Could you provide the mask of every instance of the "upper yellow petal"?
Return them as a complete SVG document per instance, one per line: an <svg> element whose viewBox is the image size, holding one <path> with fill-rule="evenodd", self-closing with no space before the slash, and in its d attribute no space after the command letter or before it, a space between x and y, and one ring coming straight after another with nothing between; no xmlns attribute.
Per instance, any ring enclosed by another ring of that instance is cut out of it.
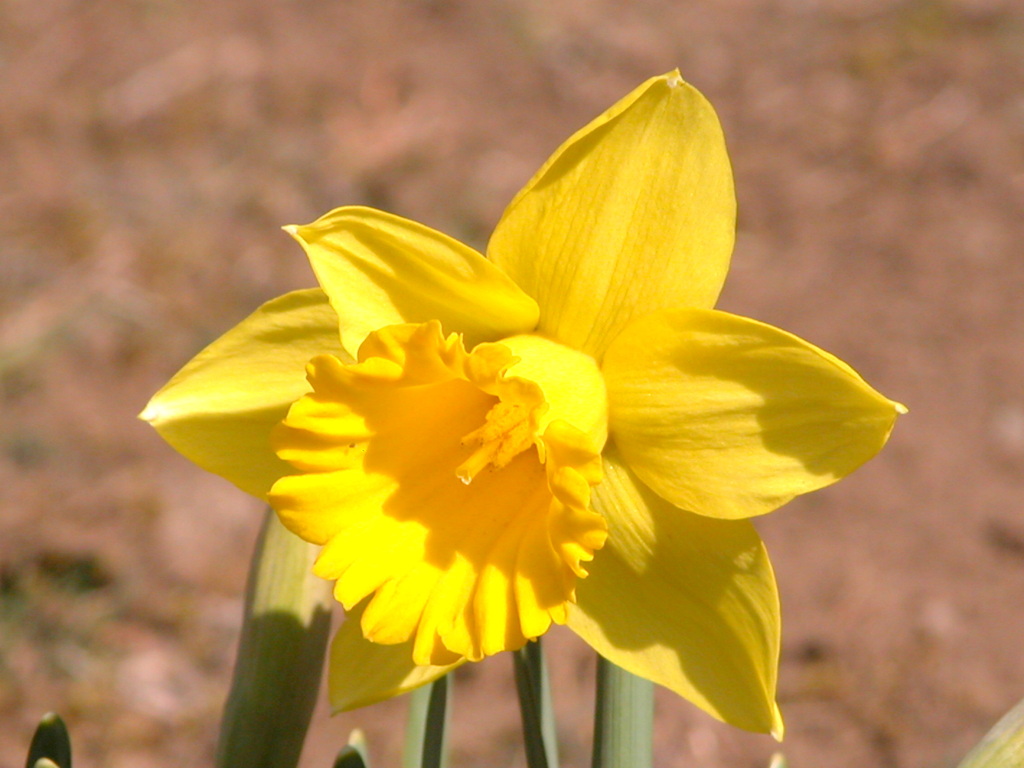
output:
<svg viewBox="0 0 1024 768"><path fill-rule="evenodd" d="M868 460L883 446L902 407L875 391L845 363L795 336L759 322L718 311L689 309L657 312L632 324L617 338L605 356L603 367L609 393L611 434L628 464L644 482L668 501L690 511L721 518L740 518L767 513L798 495L832 484Z"/></svg>
<svg viewBox="0 0 1024 768"><path fill-rule="evenodd" d="M532 330L536 326L538 310L535 302L521 291L508 277L473 249L427 226L385 212L363 207L345 207L331 211L309 225L285 228L304 248L321 285L339 316L344 347L353 355L369 332L391 324L439 319L445 331L462 333L468 346Z"/></svg>
<svg viewBox="0 0 1024 768"><path fill-rule="evenodd" d="M735 201L731 170L720 125L713 110L703 96L673 72L646 82L568 140L539 171L507 208L488 245L488 256L540 304L539 330L564 343L600 357L607 345L631 319L667 306L713 307L724 282L734 241Z"/></svg>
<svg viewBox="0 0 1024 768"><path fill-rule="evenodd" d="M271 431L285 415L290 405L310 389L304 375L305 362L316 353L344 354L338 341L338 319L321 289L292 292L263 305L257 311L203 350L153 396L140 417L150 422L175 449L202 468L224 477L248 493L263 498L275 480L292 470L274 454L268 442Z"/></svg>
<svg viewBox="0 0 1024 768"><path fill-rule="evenodd" d="M720 719L747 730L781 733L781 722L774 702L779 648L779 603L774 577L765 548L749 521L724 521L698 516L673 507L639 483L611 448L606 451L605 480L594 489L594 506L609 522L608 542L590 566L590 576L579 584L576 605L570 607L569 626L608 660L635 674L665 686Z"/></svg>

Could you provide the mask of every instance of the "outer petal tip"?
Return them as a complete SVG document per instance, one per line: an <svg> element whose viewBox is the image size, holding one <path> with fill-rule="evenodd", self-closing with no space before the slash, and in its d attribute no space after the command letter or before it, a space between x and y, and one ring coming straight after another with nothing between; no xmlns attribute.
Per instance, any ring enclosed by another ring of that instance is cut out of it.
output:
<svg viewBox="0 0 1024 768"><path fill-rule="evenodd" d="M540 313L535 301L524 293L509 277L475 250L440 232L402 217L359 205L336 208L308 225L292 225L284 228L303 248L317 277L338 316L343 345L353 355L368 334L381 327L408 322L439 320L447 332L460 330L471 345L533 330Z"/></svg>
<svg viewBox="0 0 1024 768"><path fill-rule="evenodd" d="M665 307L713 307L723 284L735 236L735 199L731 170L721 127L710 103L675 71L648 80L566 141L512 201L492 235L487 251L493 262L508 273L540 306L539 331L563 343L599 357L629 320Z"/></svg>
<svg viewBox="0 0 1024 768"><path fill-rule="evenodd" d="M151 424L170 445L199 466L223 477L257 498L263 498L272 483L288 468L274 456L267 442L272 426L283 418L290 404L308 391L302 368L312 355L327 352L341 353L337 337L337 317L320 290L293 291L269 302L201 352L152 397L138 417Z"/></svg>
<svg viewBox="0 0 1024 768"><path fill-rule="evenodd" d="M143 411L138 414L137 418L148 423L154 424L160 420L163 414L161 407L151 400L146 406Z"/></svg>
<svg viewBox="0 0 1024 768"><path fill-rule="evenodd" d="M617 338L605 356L603 370L609 391L610 429L627 463L650 488L681 508L715 517L736 519L768 513L798 495L827 486L852 472L882 449L904 407L875 391L847 364L795 336L762 323L719 311L690 309L656 312L635 322Z"/></svg>
<svg viewBox="0 0 1024 768"><path fill-rule="evenodd" d="M777 702L773 704L773 722L770 733L773 738L780 743L783 741L785 732L785 725Z"/></svg>
<svg viewBox="0 0 1024 768"><path fill-rule="evenodd" d="M668 688L722 721L753 732L781 732L781 722L775 702L779 641L779 601L773 573L762 542L750 522L715 520L677 509L644 487L617 457L614 445L605 450L605 480L594 489L594 508L607 518L610 534L604 549L595 557L590 578L578 583L578 603L570 610L569 627L606 658L625 669Z"/></svg>

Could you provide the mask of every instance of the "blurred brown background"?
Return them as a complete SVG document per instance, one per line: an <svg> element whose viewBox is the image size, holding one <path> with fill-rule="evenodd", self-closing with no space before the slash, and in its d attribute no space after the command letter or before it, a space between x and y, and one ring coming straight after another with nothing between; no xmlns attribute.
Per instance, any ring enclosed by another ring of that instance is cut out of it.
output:
<svg viewBox="0 0 1024 768"><path fill-rule="evenodd" d="M735 166L741 215L734 267L721 307L778 324L842 356L881 391L911 406L882 456L839 486L802 499L759 523L776 563L786 617L780 699L790 729L785 747L793 766L949 766L1024 690L1024 5L1014 0L561 0L222 0L0 0L0 767L20 767L33 723L45 709L60 709L71 726L81 767L208 765L237 632L245 567L260 515L259 504L180 459L134 416L157 387L200 348L267 298L313 282L303 255L279 229L348 203L372 204L425 222L482 247L505 202L564 138L647 77L678 67L719 109ZM507 659L467 669L456 692L453 766L522 766ZM658 765L763 767L774 744L714 723L683 702L659 697ZM558 634L551 648L567 766L587 766L592 663L571 635ZM339 719L318 718L304 766L326 766L354 724L366 726L378 765L394 765L403 704L392 702Z"/></svg>

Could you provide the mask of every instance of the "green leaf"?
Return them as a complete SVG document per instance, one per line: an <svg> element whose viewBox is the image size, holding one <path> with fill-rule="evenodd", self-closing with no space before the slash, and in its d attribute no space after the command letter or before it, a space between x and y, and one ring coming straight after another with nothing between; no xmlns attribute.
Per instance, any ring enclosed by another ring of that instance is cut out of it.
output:
<svg viewBox="0 0 1024 768"><path fill-rule="evenodd" d="M553 716L549 681L541 643L539 638L513 654L515 678L519 697L527 765L531 768L558 768L557 735Z"/></svg>
<svg viewBox="0 0 1024 768"><path fill-rule="evenodd" d="M51 712L43 715L31 741L26 762L26 768L36 768L42 760L50 761L58 768L71 768L72 764L70 738L66 727L59 715Z"/></svg>
<svg viewBox="0 0 1024 768"><path fill-rule="evenodd" d="M216 765L222 768L294 768L297 764L318 692L330 627L331 584L312 575L312 566L317 550L284 528L274 513L268 511L252 562L247 589L244 621L232 685L221 726Z"/></svg>
<svg viewBox="0 0 1024 768"><path fill-rule="evenodd" d="M1018 768L1024 764L1024 700L1022 700L1003 717L968 754L957 768Z"/></svg>
<svg viewBox="0 0 1024 768"><path fill-rule="evenodd" d="M652 764L652 744L654 704L653 697L653 683L631 674L599 656L598 660L596 709L594 735L593 768L650 768Z"/></svg>

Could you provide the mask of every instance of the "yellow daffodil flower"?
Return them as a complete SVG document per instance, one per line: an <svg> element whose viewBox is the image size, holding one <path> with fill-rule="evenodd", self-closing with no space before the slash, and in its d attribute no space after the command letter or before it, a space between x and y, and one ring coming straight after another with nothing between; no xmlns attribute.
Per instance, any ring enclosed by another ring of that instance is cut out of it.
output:
<svg viewBox="0 0 1024 768"><path fill-rule="evenodd" d="M322 548L314 572L331 581L348 615L332 645L330 687L335 708L351 708L401 692L442 675L454 665L519 647L563 623L613 663L677 692L720 719L756 731L781 730L775 693L779 638L778 598L770 563L750 519L848 474L882 448L902 407L875 392L845 363L794 336L761 323L713 309L726 275L734 239L736 198L720 125L709 103L674 72L646 82L567 141L512 201L482 254L432 229L381 211L356 206L335 210L310 225L285 228L304 247L321 286L272 300L196 357L155 396L143 415L183 455L270 503L288 528Z"/></svg>

